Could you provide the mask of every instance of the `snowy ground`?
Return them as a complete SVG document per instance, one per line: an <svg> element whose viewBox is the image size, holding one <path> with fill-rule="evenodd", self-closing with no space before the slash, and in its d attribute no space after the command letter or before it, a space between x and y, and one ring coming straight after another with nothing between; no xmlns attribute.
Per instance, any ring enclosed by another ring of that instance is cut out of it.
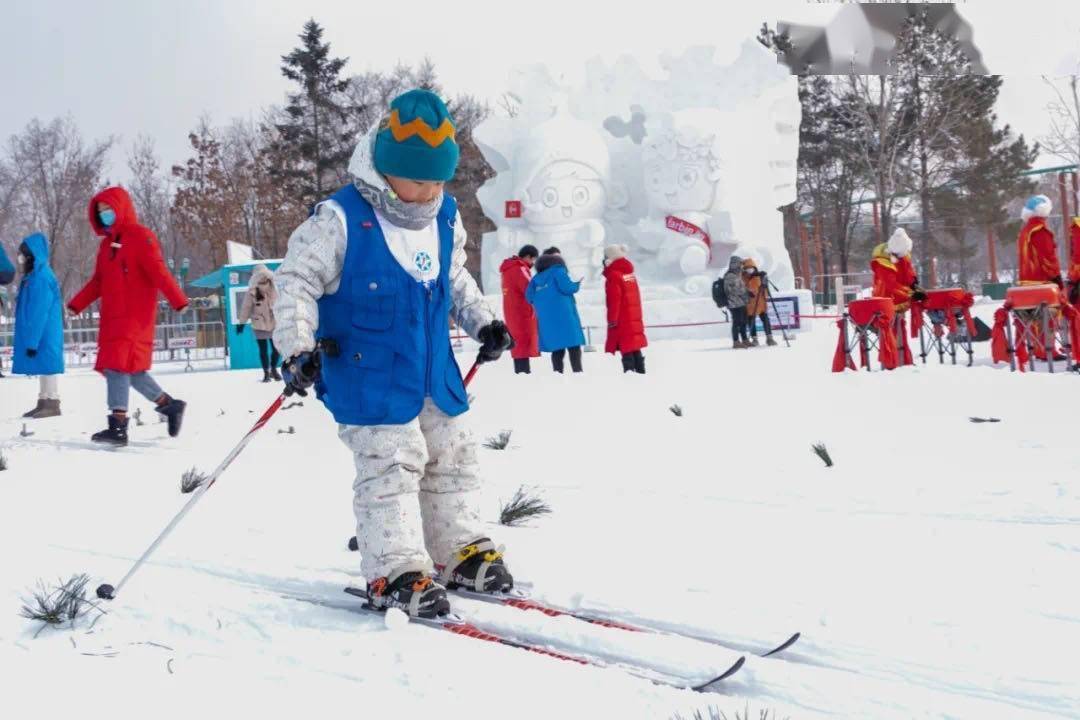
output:
<svg viewBox="0 0 1080 720"><path fill-rule="evenodd" d="M246 713L413 717L664 718L712 705L728 712L769 707L790 718L965 718L1080 717L1080 579L1080 459L1075 438L1080 376L1019 375L1000 369L927 366L885 374L830 374L833 328L823 324L790 347L731 352L728 341L659 343L648 351L648 376L621 376L614 357L589 353L584 376L554 376L543 361L531 377L513 377L509 361L480 371L472 419L480 439L512 428L512 448L482 453L490 518L521 483L540 488L556 513L525 528L490 527L518 575L552 600L588 607L618 606L752 648L800 630L804 638L782 658L749 660L740 674L705 696L416 627L387 630L379 619L350 612L341 588L354 578L359 558L350 552L352 462L324 410L313 399L276 417L95 626L43 631L16 615L26 589L36 581L82 572L114 582L180 506L179 475L192 465L210 471L275 395L250 372L160 373L166 389L190 402L185 432L175 441L155 422L131 430L136 444L122 451L85 449L89 434L104 425L104 383L86 370L63 378L63 418L31 423L25 439L19 414L34 403L36 381L0 379L0 442L11 468L0 474L0 543L5 555L0 594L0 663L5 681L3 707L36 717L71 709L89 717L173 717L197 711L215 718L234 706ZM459 603L462 614L574 636L610 660L648 655L677 669L709 671L730 654L715 645L571 626L513 610ZM827 470L809 448L825 441L837 465ZM969 416L998 417L1001 423L972 424ZM675 402L686 410L680 419L667 410Z"/></svg>

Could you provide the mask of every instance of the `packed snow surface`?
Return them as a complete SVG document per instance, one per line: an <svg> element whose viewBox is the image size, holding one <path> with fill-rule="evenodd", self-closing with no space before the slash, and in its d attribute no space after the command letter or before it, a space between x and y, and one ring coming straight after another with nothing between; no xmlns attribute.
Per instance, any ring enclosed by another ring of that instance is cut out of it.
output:
<svg viewBox="0 0 1080 720"><path fill-rule="evenodd" d="M491 536L505 547L510 568L543 599L584 610L623 609L627 616L714 638L728 647L663 635L635 634L452 597L464 619L615 665L647 661L656 673L705 678L747 653L746 667L705 695L656 685L615 670L582 666L354 611L359 601L341 591L358 579L359 557L349 551L353 464L327 412L312 398L277 415L117 598L72 628L44 628L17 615L32 585L86 572L96 584L115 583L188 497L178 492L185 469L212 470L274 398L277 387L256 382L261 373L158 368L165 389L190 403L182 436L173 441L140 397L144 426L131 425L132 446L121 450L93 449L88 436L105 425L104 382L92 371L72 371L61 380L63 417L26 423L18 416L35 403L37 382L19 378L0 380L0 443L10 468L0 474L0 537L5 566L0 588L0 664L5 678L3 706L21 718L75 711L82 717L168 717L240 709L248 716L392 713L392 717L667 718L711 705L727 712L776 708L779 718L1080 718L1080 456L1076 415L1080 376L1014 373L990 367L982 344L976 368L929 365L892 372L830 374L833 328L824 324L786 347L731 351L729 339L657 343L647 350L648 376L624 376L612 355L585 354L585 375L554 376L544 357L529 376L513 376L510 360L482 368L470 390L476 397L471 417L479 440L512 429L508 450L480 450ZM555 512L518 529L497 526L499 505L522 484L539 491ZM773 659L752 655L801 630L799 644ZM810 449L825 442L836 466L827 468Z"/></svg>

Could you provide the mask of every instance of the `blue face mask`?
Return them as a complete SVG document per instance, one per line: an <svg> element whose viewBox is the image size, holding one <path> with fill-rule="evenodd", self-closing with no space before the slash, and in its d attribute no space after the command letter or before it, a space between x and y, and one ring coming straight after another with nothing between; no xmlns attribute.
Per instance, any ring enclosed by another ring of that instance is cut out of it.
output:
<svg viewBox="0 0 1080 720"><path fill-rule="evenodd" d="M98 216L102 225L107 228L112 226L116 219L116 214L114 210L110 209L99 211Z"/></svg>

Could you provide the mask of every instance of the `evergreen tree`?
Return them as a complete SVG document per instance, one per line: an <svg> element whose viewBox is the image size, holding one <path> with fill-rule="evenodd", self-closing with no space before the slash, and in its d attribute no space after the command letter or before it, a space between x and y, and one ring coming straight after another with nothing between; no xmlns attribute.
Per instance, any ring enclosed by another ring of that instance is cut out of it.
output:
<svg viewBox="0 0 1080 720"><path fill-rule="evenodd" d="M297 92L288 94L283 119L277 126L279 137L275 140L279 145L273 152L281 161L274 173L284 181L305 207L323 198L335 185L344 181L353 138L345 95L349 81L340 77L348 58L335 58L330 55L330 44L323 41L324 29L313 19L309 19L299 37L301 44L282 58L281 71L284 77L299 86Z"/></svg>

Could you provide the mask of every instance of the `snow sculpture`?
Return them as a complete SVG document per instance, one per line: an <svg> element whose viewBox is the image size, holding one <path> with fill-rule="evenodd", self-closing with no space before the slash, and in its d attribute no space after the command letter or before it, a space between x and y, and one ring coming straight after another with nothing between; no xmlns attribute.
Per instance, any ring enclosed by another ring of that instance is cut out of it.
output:
<svg viewBox="0 0 1080 720"><path fill-rule="evenodd" d="M800 113L796 81L769 51L750 39L726 65L718 62L714 48L691 48L680 56L660 58L666 77L649 77L632 58L622 58L610 67L595 59L587 67L586 82L578 88L553 78L544 66L519 67L511 73L508 95L516 109L510 117L492 117L474 130L474 139L497 175L477 192L482 208L498 229L483 236L481 281L487 293L500 292L499 264L525 244L560 247L574 278L586 280L578 302L584 318L600 329L603 306L602 283L598 282L604 244L628 244L653 322L688 323L717 317L708 290L733 253L753 257L783 292L794 288L792 265L784 244L780 207L794 201Z"/></svg>
<svg viewBox="0 0 1080 720"><path fill-rule="evenodd" d="M542 250L558 246L573 279L596 280L601 273L605 232L602 220L606 211L610 163L607 146L599 132L570 116L564 107L554 107L550 118L541 122L518 139L513 152L513 196L521 204L508 214L520 216L520 222L502 224L498 229L493 248L500 258L516 253L522 245L531 244Z"/></svg>

